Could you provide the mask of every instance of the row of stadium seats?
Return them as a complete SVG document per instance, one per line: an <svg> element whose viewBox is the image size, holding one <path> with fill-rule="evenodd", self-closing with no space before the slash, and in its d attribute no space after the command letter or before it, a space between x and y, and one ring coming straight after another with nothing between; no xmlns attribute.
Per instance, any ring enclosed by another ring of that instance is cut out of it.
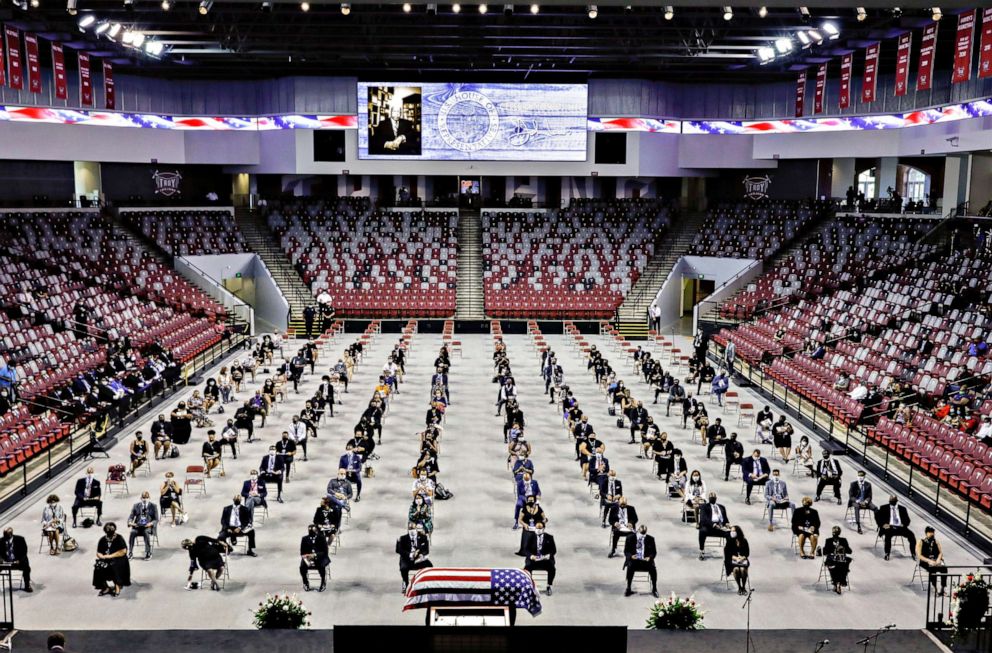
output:
<svg viewBox="0 0 992 653"><path fill-rule="evenodd" d="M181 211L143 210L121 210L119 217L153 240L166 251L177 256L204 255L245 252L248 247L231 210L194 209Z"/></svg>
<svg viewBox="0 0 992 653"><path fill-rule="evenodd" d="M690 248L689 253L694 255L765 260L777 253L784 244L801 235L810 224L825 215L831 207L826 203L803 201L765 201L758 202L721 203L709 212L705 221Z"/></svg>

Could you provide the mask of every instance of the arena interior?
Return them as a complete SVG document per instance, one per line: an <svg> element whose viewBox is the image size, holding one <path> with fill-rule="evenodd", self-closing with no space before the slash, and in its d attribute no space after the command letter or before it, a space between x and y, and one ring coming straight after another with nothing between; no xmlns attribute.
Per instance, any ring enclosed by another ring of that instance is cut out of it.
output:
<svg viewBox="0 0 992 653"><path fill-rule="evenodd" d="M0 523L0 648L38 651L343 650L503 651L566 645L613 651L992 651L992 514L992 9L966 6L639 4L436 4L267 0L12 0L0 4ZM309 622L299 631L256 629L263 600L278 595L301 599ZM684 633L652 625L670 599L691 600L705 630Z"/></svg>

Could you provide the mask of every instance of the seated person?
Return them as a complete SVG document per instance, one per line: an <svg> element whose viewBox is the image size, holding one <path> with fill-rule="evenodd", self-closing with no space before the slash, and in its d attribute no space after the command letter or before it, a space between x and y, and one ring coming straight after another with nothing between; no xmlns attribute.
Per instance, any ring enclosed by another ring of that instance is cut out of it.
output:
<svg viewBox="0 0 992 653"><path fill-rule="evenodd" d="M731 525L724 548L724 569L728 578L732 576L737 584L739 595L746 595L749 572L749 545L739 525Z"/></svg>
<svg viewBox="0 0 992 653"><path fill-rule="evenodd" d="M129 447L130 463L129 475L134 477L136 470L142 467L147 461L147 443L143 438L141 431L136 431L134 438Z"/></svg>
<svg viewBox="0 0 992 653"><path fill-rule="evenodd" d="M160 488L160 501L159 505L161 513L164 516L167 511L171 514L171 521L170 526L174 527L188 521L189 515L184 510L182 504L182 488L179 483L175 480L173 471L170 471L165 473L165 479Z"/></svg>
<svg viewBox="0 0 992 653"><path fill-rule="evenodd" d="M221 589L217 580L223 573L225 562L224 556L230 549L226 543L216 539L201 535L192 540L184 539L181 543L181 547L188 552L190 560L189 571L187 581L187 589L193 589L192 580L193 574L198 568L204 570L210 579L212 590L217 591Z"/></svg>
<svg viewBox="0 0 992 653"><path fill-rule="evenodd" d="M626 584L625 597L633 594L631 587L634 575L637 571L646 571L649 575L652 585L651 594L656 598L658 597L657 584L657 571L655 561L657 554L655 539L647 533L647 525L640 525L636 532L627 535L624 548L626 576Z"/></svg>
<svg viewBox="0 0 992 653"><path fill-rule="evenodd" d="M701 472L697 469L692 471L682 494L685 506L682 517L682 522L687 522L688 513L691 511L693 515L693 522L699 525L699 509L707 500L707 495L706 486L701 477Z"/></svg>
<svg viewBox="0 0 992 653"><path fill-rule="evenodd" d="M944 596L947 588L947 567L944 559L942 547L935 537L935 529L931 526L925 526L924 537L917 543L916 553L920 568L927 573L929 580L938 596ZM937 592L938 574L940 578L940 588Z"/></svg>
<svg viewBox="0 0 992 653"><path fill-rule="evenodd" d="M831 537L825 541L823 548L824 563L830 575L830 579L834 586L834 591L838 594L842 594L842 587L847 585L849 570L852 559L850 555L852 550L846 538L841 537L841 530L840 526L834 526L831 531Z"/></svg>
<svg viewBox="0 0 992 653"><path fill-rule="evenodd" d="M620 496L616 504L611 507L607 519L608 523L612 529L611 548L608 557L612 558L615 557L617 544L621 537L626 537L632 534L636 529L638 521L637 511L633 506L629 505L625 496Z"/></svg>
<svg viewBox="0 0 992 653"><path fill-rule="evenodd" d="M698 530L699 557L702 561L705 556L705 542L708 537L715 537L726 539L730 530L729 523L729 516L725 508L718 503L716 493L711 491L708 496L708 502L700 507L698 514Z"/></svg>
<svg viewBox="0 0 992 653"><path fill-rule="evenodd" d="M265 481L259 478L257 470L251 469L249 478L243 482L241 493L245 506L253 512L256 505L267 509L266 495L267 497L267 489Z"/></svg>
<svg viewBox="0 0 992 653"><path fill-rule="evenodd" d="M315 511L313 522L324 536L329 546L333 543L336 534L340 529L342 514L342 510L340 506L332 501L329 497L326 496L321 499L321 503Z"/></svg>
<svg viewBox="0 0 992 653"><path fill-rule="evenodd" d="M337 475L329 481L326 491L326 497L340 509L350 511L350 507L349 503L353 493L352 485L347 479L347 470L343 469L338 469Z"/></svg>
<svg viewBox="0 0 992 653"><path fill-rule="evenodd" d="M326 569L331 563L328 553L328 541L320 534L318 525L310 524L306 535L301 538L300 551L301 560L299 568L305 591L310 591L309 574L309 569L317 569L320 577L320 585L317 591L322 592L326 590Z"/></svg>
<svg viewBox="0 0 992 653"><path fill-rule="evenodd" d="M802 505L793 511L792 520L792 531L797 537L798 551L802 559L813 559L816 549L820 525L820 518L818 512L812 508L813 500L806 495L802 500ZM810 542L810 551L808 555L804 552L806 542Z"/></svg>
<svg viewBox="0 0 992 653"><path fill-rule="evenodd" d="M153 422L150 429L153 442L155 458L157 459L169 457L172 444L172 425L166 418L164 414L160 414L155 422Z"/></svg>
<svg viewBox="0 0 992 653"><path fill-rule="evenodd" d="M546 592L549 597L553 592L552 588L556 575L556 565L555 561L556 547L553 535L545 533L545 525L540 522L536 522L533 536L528 540L523 551L525 558L524 569L531 573L536 570L547 571L547 587Z"/></svg>
<svg viewBox="0 0 992 653"><path fill-rule="evenodd" d="M783 511L795 509L794 503L790 501L786 481L781 478L779 469L773 469L771 479L765 486L766 509L768 513L768 531L774 531L774 512L777 508Z"/></svg>
<svg viewBox="0 0 992 653"><path fill-rule="evenodd" d="M415 496L408 512L408 521L423 527L423 531L429 536L433 533L432 511L430 505L425 501L422 495Z"/></svg>
<svg viewBox="0 0 992 653"><path fill-rule="evenodd" d="M750 505L751 501L750 499L754 485L763 486L767 484L771 472L769 463L761 454L760 449L755 449L750 457L744 460L741 464L743 479L746 486L746 496L745 503Z"/></svg>
<svg viewBox="0 0 992 653"><path fill-rule="evenodd" d="M94 468L91 466L87 468L85 477L76 480L74 493L75 499L71 509L74 529L77 525L77 516L80 508L85 507L94 507L96 510L96 525L102 525L101 520L103 504L102 498L100 481L94 477Z"/></svg>
<svg viewBox="0 0 992 653"><path fill-rule="evenodd" d="M879 532L884 540L884 559L889 560L891 549L891 542L894 537L905 537L909 544L910 555L915 559L916 555L916 536L909 528L911 521L909 514L905 507L899 504L898 499L895 495L890 495L888 503L879 507L875 517Z"/></svg>
<svg viewBox="0 0 992 653"><path fill-rule="evenodd" d="M220 465L221 459L222 443L217 440L215 431L211 429L208 433L208 440L203 443L201 453L204 463L206 477L210 477L212 471ZM218 475L224 476L223 470Z"/></svg>
<svg viewBox="0 0 992 653"><path fill-rule="evenodd" d="M223 541L230 541L231 545L236 545L238 537L246 536L248 540L247 555L251 557L258 557L254 550L256 546L252 512L241 503L242 499L241 495L234 495L232 503L222 510L221 529L217 539Z"/></svg>

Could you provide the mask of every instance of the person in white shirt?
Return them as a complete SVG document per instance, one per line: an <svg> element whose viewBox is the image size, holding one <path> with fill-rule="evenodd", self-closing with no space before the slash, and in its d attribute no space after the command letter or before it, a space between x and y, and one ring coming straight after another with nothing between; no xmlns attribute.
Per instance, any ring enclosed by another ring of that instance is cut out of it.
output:
<svg viewBox="0 0 992 653"><path fill-rule="evenodd" d="M306 425L301 420L299 416L293 416L292 423L288 429L290 438L295 442L298 449L302 450L303 454L303 461L308 461L307 450L307 446L308 434Z"/></svg>
<svg viewBox="0 0 992 653"><path fill-rule="evenodd" d="M987 415L982 417L981 425L976 434L976 438L981 439L992 438L992 417Z"/></svg>
<svg viewBox="0 0 992 653"><path fill-rule="evenodd" d="M863 384L859 384L854 390L849 393L849 397L857 401L861 401L867 396L868 392L868 388Z"/></svg>

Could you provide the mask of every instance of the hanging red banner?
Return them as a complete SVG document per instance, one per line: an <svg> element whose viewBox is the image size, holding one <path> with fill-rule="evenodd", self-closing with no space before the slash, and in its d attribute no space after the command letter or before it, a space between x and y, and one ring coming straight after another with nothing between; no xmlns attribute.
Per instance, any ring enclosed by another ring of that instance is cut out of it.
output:
<svg viewBox="0 0 992 653"><path fill-rule="evenodd" d="M27 63L28 69L29 91L37 94L42 92L42 80L40 67L38 38L36 34L25 33L24 38Z"/></svg>
<svg viewBox="0 0 992 653"><path fill-rule="evenodd" d="M821 63L818 68L815 85L814 108L814 114L819 114L823 112L824 98L828 63Z"/></svg>
<svg viewBox="0 0 992 653"><path fill-rule="evenodd" d="M912 32L906 32L899 36L898 42L895 79L895 96L906 96L908 88L912 36Z"/></svg>
<svg viewBox="0 0 992 653"><path fill-rule="evenodd" d="M970 80L972 62L973 38L976 13L976 9L971 9L958 16L958 25L957 29L952 77L952 83L961 83Z"/></svg>
<svg viewBox="0 0 992 653"><path fill-rule="evenodd" d="M979 78L984 78L992 76L992 7L983 9L980 45L979 67L978 74Z"/></svg>
<svg viewBox="0 0 992 653"><path fill-rule="evenodd" d="M807 71L805 69L799 73L797 84L795 103L795 118L801 118L804 114L805 97L807 81Z"/></svg>
<svg viewBox="0 0 992 653"><path fill-rule="evenodd" d="M841 110L849 108L850 104L850 83L852 74L853 62L853 54L848 54L842 55L841 63L841 67L839 91L839 107Z"/></svg>
<svg viewBox="0 0 992 653"><path fill-rule="evenodd" d="M55 88L56 99L67 100L67 83L65 69L64 53L62 44L54 42L51 45L52 55L54 84Z"/></svg>
<svg viewBox="0 0 992 653"><path fill-rule="evenodd" d="M78 57L80 92L80 104L84 106L93 106L93 97L91 73L90 56L87 52L79 52Z"/></svg>
<svg viewBox="0 0 992 653"><path fill-rule="evenodd" d="M8 81L10 88L17 90L23 89L23 73L20 49L20 37L17 29L10 26L5 26L5 30L7 49L7 54L9 70Z"/></svg>
<svg viewBox="0 0 992 653"><path fill-rule="evenodd" d="M3 86L6 82L6 67L4 61L5 56L3 46L1 41L0 44L0 86Z"/></svg>
<svg viewBox="0 0 992 653"><path fill-rule="evenodd" d="M865 65L862 88L862 102L869 103L875 101L877 82L877 70L880 52L880 42L867 47L865 53Z"/></svg>
<svg viewBox="0 0 992 653"><path fill-rule="evenodd" d="M932 75L934 60L934 55L938 30L938 22L933 22L924 27L921 43L916 91L926 91L930 90L932 83Z"/></svg>
<svg viewBox="0 0 992 653"><path fill-rule="evenodd" d="M105 108L109 110L114 110L116 107L114 82L113 79L113 71L111 62L107 60L103 60L103 69L105 96Z"/></svg>

